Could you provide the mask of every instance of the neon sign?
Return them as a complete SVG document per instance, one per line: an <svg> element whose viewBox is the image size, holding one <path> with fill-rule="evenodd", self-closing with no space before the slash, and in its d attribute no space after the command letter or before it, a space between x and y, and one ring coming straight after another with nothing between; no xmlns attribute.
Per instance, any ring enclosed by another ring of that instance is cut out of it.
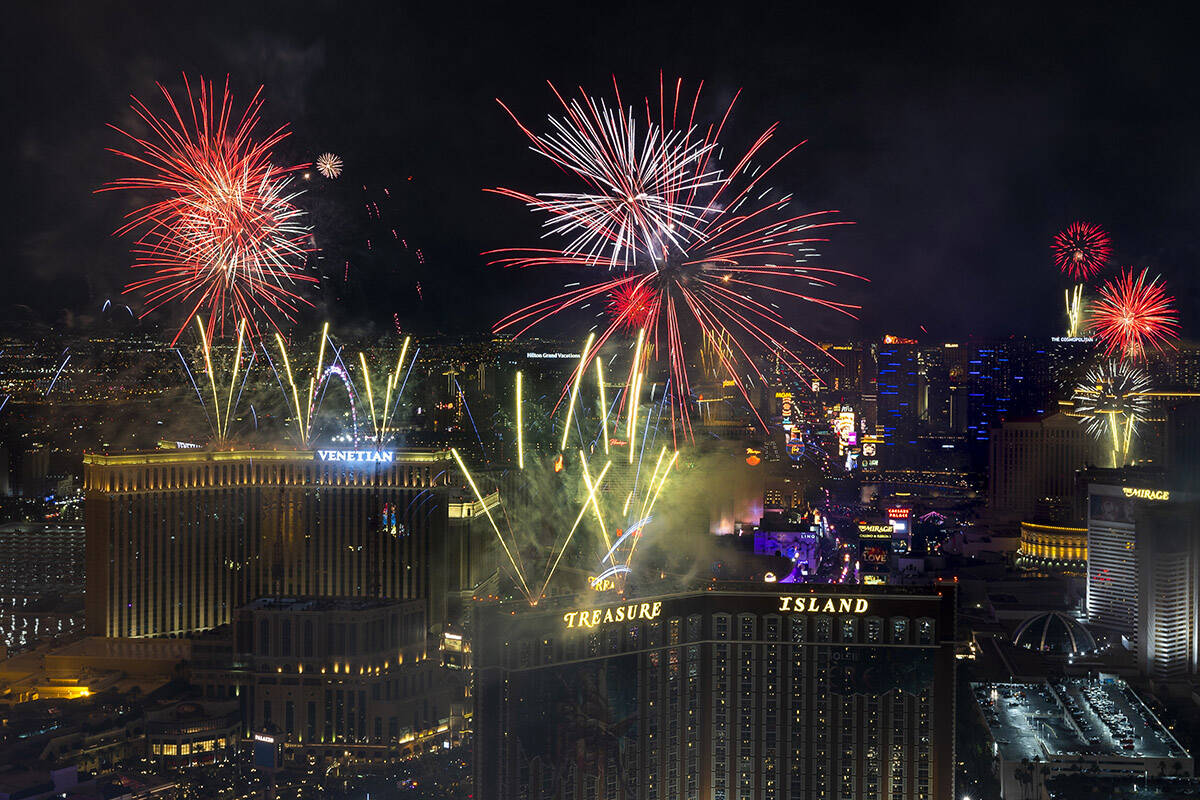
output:
<svg viewBox="0 0 1200 800"><path fill-rule="evenodd" d="M1160 501L1170 501L1170 494L1169 490L1157 490L1141 488L1126 487L1122 487L1123 494L1127 498L1133 498Z"/></svg>
<svg viewBox="0 0 1200 800"><path fill-rule="evenodd" d="M315 455L318 460L326 462L382 463L393 463L395 458L395 451L357 450L316 450Z"/></svg>
<svg viewBox="0 0 1200 800"><path fill-rule="evenodd" d="M784 612L804 613L809 612L863 614L869 609L869 601L865 598L838 598L826 597L822 603L822 598L814 596L808 597L779 596L780 604L779 611Z"/></svg>
<svg viewBox="0 0 1200 800"><path fill-rule="evenodd" d="M662 603L659 601L651 603L633 603L600 609L574 611L564 614L563 618L567 628L590 628L609 623L639 620L654 620L661 614Z"/></svg>

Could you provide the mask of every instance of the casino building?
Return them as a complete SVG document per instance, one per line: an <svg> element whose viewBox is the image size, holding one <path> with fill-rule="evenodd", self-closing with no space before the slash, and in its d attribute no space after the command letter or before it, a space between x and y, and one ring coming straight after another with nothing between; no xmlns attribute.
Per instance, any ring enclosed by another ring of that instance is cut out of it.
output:
<svg viewBox="0 0 1200 800"><path fill-rule="evenodd" d="M92 636L135 637L190 634L231 622L233 610L261 596L361 596L425 601L427 619L440 623L446 602L439 595L442 544L446 528L448 487L455 469L448 450L352 451L326 450L188 450L85 455L87 627Z"/></svg>
<svg viewBox="0 0 1200 800"><path fill-rule="evenodd" d="M954 658L955 600L952 588L716 584L710 590L625 600L601 595L553 598L532 609L509 603L479 605L475 612L475 785L482 800L573 798L577 800L781 800L785 798L835 798L949 800L953 797L955 677Z"/></svg>

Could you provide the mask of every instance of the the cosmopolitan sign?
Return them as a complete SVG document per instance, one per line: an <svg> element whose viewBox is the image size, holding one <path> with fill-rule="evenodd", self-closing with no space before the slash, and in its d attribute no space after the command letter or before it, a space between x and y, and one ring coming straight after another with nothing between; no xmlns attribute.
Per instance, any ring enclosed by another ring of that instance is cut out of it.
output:
<svg viewBox="0 0 1200 800"><path fill-rule="evenodd" d="M393 463L395 458L395 451L357 450L315 450L316 459L325 462L376 463Z"/></svg>
<svg viewBox="0 0 1200 800"><path fill-rule="evenodd" d="M641 620L653 620L660 616L662 608L661 601L649 603L632 603L604 608L568 612L562 616L567 628L587 628L596 627L603 624Z"/></svg>

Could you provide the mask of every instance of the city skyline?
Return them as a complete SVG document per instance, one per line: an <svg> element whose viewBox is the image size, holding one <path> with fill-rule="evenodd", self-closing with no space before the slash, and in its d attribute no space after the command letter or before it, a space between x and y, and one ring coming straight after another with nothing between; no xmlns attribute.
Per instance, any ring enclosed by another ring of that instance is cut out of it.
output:
<svg viewBox="0 0 1200 800"><path fill-rule="evenodd" d="M9 171L0 248L7 256L0 338L0 797L153 800L1056 800L1200 797L1200 288L1192 211L1200 206L1190 22L1166 9L855 7L640 3L581 6L294 3L184 6L105 2L17 7L7 25Z"/></svg>

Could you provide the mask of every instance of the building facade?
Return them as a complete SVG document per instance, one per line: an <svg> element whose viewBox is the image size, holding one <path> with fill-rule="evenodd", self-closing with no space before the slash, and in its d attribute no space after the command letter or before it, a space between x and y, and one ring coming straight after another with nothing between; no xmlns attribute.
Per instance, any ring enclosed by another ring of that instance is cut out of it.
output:
<svg viewBox="0 0 1200 800"><path fill-rule="evenodd" d="M1092 483L1088 487L1088 539L1087 612L1089 622L1117 632L1133 643L1137 638L1137 537L1133 502L1124 496L1121 485Z"/></svg>
<svg viewBox="0 0 1200 800"><path fill-rule="evenodd" d="M347 753L362 761L386 761L414 753L434 736L449 739L451 718L463 716L465 686L460 675L441 669L439 657L428 658L423 603L351 598L262 598L236 611L234 629L235 669L227 673L207 671L198 680L218 690L208 692L238 698L248 733L267 731L281 744L287 760L336 758Z"/></svg>
<svg viewBox="0 0 1200 800"><path fill-rule="evenodd" d="M992 430L989 455L989 505L993 515L1016 519L1032 519L1048 506L1069 504L1075 488L1075 471L1087 466L1089 449L1085 433L1076 420L1060 412L1045 418L1005 422Z"/></svg>
<svg viewBox="0 0 1200 800"><path fill-rule="evenodd" d="M796 587L720 584L709 591L627 600L600 596L554 599L553 608L521 609L506 603L479 606L475 617L475 787L484 800L565 797L612 800L855 798L949 800L953 795L955 676L953 591L891 587Z"/></svg>
<svg viewBox="0 0 1200 800"><path fill-rule="evenodd" d="M264 595L361 596L424 600L435 619L441 606L435 594L447 505L443 490L453 469L449 451L344 451L322 450L230 451L176 450L116 455L85 454L87 562L86 616L89 633L105 636L134 637L190 634L230 622L234 608Z"/></svg>
<svg viewBox="0 0 1200 800"><path fill-rule="evenodd" d="M1087 548L1088 528L1021 522L1020 527L1020 546L1017 554L1018 564L1024 568L1069 573L1084 573L1087 567L1088 553Z"/></svg>
<svg viewBox="0 0 1200 800"><path fill-rule="evenodd" d="M1088 621L1119 632L1137 652L1140 671L1156 681L1186 680L1200 671L1200 501L1193 494L1115 480L1089 484L1088 551Z"/></svg>

